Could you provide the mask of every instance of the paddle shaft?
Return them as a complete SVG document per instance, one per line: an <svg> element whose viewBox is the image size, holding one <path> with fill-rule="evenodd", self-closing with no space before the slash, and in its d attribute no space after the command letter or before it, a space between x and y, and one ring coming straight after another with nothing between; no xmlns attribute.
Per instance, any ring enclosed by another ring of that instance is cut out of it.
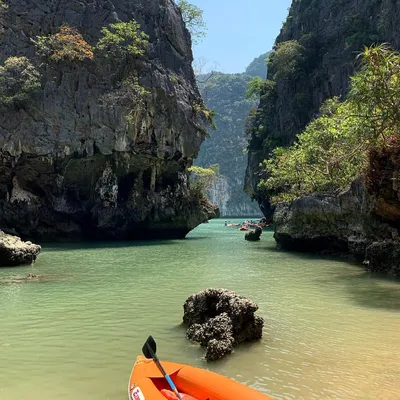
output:
<svg viewBox="0 0 400 400"><path fill-rule="evenodd" d="M159 369L167 381L171 388L175 393L179 400L182 400L182 398L179 393L175 385L172 380L166 372L160 362L157 356L154 352L150 345L147 344L147 347L152 356L152 357L156 364Z"/></svg>

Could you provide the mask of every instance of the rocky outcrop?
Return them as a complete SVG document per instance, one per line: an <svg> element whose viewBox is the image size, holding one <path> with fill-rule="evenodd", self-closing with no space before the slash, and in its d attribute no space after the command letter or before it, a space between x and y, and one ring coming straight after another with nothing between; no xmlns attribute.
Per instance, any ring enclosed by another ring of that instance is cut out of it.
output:
<svg viewBox="0 0 400 400"><path fill-rule="evenodd" d="M255 227L254 231L251 231L245 234L245 240L250 241L259 241L262 233L262 228L257 226L258 227Z"/></svg>
<svg viewBox="0 0 400 400"><path fill-rule="evenodd" d="M32 243L28 241L24 243L18 236L9 235L0 230L0 267L16 266L30 264L34 263L41 250L41 246Z"/></svg>
<svg viewBox="0 0 400 400"><path fill-rule="evenodd" d="M184 303L184 311L183 322L188 326L187 335L187 339L197 342L202 346L206 347L206 352L205 356L206 360L213 361L222 358L223 356L232 352L234 346L246 341L259 340L262 336L262 330L264 322L262 318L253 314L258 310L258 306L254 302L231 291L224 289L217 289L209 288L191 296Z"/></svg>
<svg viewBox="0 0 400 400"><path fill-rule="evenodd" d="M96 238L101 239L183 238L193 228L210 217L198 199L191 197L187 169L197 154L204 138L205 118L191 65L192 57L190 36L184 25L178 7L169 0L141 0L61 1L57 2L17 0L9 0L1 21L0 65L11 56L26 56L40 74L40 89L29 104L14 106L2 104L0 112L0 225L6 232L16 232L22 236L40 240ZM76 28L89 45L94 46L100 37L102 27L134 18L150 38L143 55L127 58L103 58L96 50L92 59L47 62L39 56L32 41L39 35L55 34L63 23ZM132 76L136 76L142 98L136 100L128 95L120 82Z"/></svg>
<svg viewBox="0 0 400 400"><path fill-rule="evenodd" d="M288 146L317 113L323 101L334 96L341 96L347 92L351 76L357 67L356 56L366 45L377 42L385 42L398 49L400 48L400 36L397 31L400 21L400 2L390 0L371 0L367 1L351 0L342 1L333 0L293 1L287 18L275 43L281 44L295 39L301 47L297 47L297 52L292 47L283 66L274 66L272 54L267 77L274 82L269 91L262 93L258 111L248 132L250 136L249 142L248 163L245 180L246 189L251 196L257 199L264 214L269 219L272 215L270 203L258 190L258 184L261 178L260 171L260 164L276 146ZM286 65L293 66L284 71Z"/></svg>
<svg viewBox="0 0 400 400"><path fill-rule="evenodd" d="M365 178L359 178L352 184L350 189L337 196L313 195L301 197L289 204L282 204L278 205L274 214L274 220L275 238L279 248L298 251L340 253L348 253L353 255L357 260L362 261L368 270L400 276L400 209L400 190L397 179L399 164L394 168L393 163L400 156L400 150L391 150L371 154L371 166Z"/></svg>
<svg viewBox="0 0 400 400"><path fill-rule="evenodd" d="M230 215L231 210L227 206L228 202L230 198L230 189L229 185L228 180L225 176L221 175L216 175L215 180L211 186L208 191L208 196L211 202L218 205L222 216Z"/></svg>
<svg viewBox="0 0 400 400"><path fill-rule="evenodd" d="M385 240L372 243L371 245L367 247L366 252L364 263L365 268L370 271L387 273L393 276L400 276L400 241L397 237L397 240Z"/></svg>
<svg viewBox="0 0 400 400"><path fill-rule="evenodd" d="M199 201L201 209L202 215L206 215L206 219L205 219L201 221L202 223L207 222L212 219L221 217L220 216L220 211L218 206L210 201L206 199L200 199Z"/></svg>

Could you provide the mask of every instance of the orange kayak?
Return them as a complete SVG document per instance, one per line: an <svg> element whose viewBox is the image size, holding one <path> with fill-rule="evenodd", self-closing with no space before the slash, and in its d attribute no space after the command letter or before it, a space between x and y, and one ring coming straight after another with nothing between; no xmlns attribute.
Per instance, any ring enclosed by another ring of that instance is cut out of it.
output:
<svg viewBox="0 0 400 400"><path fill-rule="evenodd" d="M162 365L167 373L175 384L179 392L190 396L182 396L184 399L207 400L272 400L271 398L255 390L221 375L202 369L182 364L162 361ZM161 391L166 392L170 389L166 380L157 367L156 363L151 359L147 359L142 356L138 356L131 373L128 390L129 400L165 400L169 398L174 398L161 393Z"/></svg>

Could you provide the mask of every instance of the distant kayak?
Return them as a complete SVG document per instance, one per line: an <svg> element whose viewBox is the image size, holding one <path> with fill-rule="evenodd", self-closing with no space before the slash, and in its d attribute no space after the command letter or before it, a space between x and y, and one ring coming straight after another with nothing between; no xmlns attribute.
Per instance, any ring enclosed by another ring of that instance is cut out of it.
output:
<svg viewBox="0 0 400 400"><path fill-rule="evenodd" d="M182 364L162 361L162 365L175 384L183 400L272 400L271 398L249 387L223 376L210 371ZM177 399L175 393L170 389L166 380L154 361L146 358L142 356L138 356L130 377L128 390L129 400L156 400Z"/></svg>

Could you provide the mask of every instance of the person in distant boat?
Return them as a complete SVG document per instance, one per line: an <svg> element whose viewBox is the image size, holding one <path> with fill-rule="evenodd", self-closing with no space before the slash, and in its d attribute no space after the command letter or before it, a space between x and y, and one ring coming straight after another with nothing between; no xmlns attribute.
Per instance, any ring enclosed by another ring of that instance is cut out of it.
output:
<svg viewBox="0 0 400 400"><path fill-rule="evenodd" d="M264 216L263 218L261 218L257 225L261 227L263 227L267 226L267 220Z"/></svg>

